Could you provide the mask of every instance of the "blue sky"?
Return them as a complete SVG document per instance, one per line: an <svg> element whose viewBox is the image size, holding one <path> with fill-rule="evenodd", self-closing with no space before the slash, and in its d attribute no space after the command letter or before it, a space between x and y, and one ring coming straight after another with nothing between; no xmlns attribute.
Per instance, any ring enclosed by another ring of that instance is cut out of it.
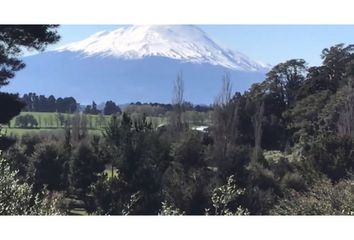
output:
<svg viewBox="0 0 354 240"><path fill-rule="evenodd" d="M242 52L251 58L257 60L274 65L289 59L296 58L303 58L311 65L317 65L321 64L320 56L322 49L340 43L345 43L347 44L354 43L354 25L197 25L202 29L216 42L222 46ZM60 25L59 32L62 37L60 42L50 48L54 48L64 44L76 41L81 40L99 31L106 30L112 30L125 25Z"/></svg>

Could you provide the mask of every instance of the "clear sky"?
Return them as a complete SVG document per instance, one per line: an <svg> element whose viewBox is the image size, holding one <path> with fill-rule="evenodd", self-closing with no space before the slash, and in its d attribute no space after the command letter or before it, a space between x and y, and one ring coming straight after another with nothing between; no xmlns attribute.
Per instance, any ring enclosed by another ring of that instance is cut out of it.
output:
<svg viewBox="0 0 354 240"><path fill-rule="evenodd" d="M319 65L321 62L320 56L322 49L340 43L344 43L349 44L354 43L354 25L197 25L201 28L217 43L224 47L240 51L251 58L257 60L274 65L289 59L296 58L303 58L311 65ZM60 25L59 32L62 37L60 42L50 48L55 48L64 44L76 41L81 40L99 31L106 30L112 30L125 25Z"/></svg>

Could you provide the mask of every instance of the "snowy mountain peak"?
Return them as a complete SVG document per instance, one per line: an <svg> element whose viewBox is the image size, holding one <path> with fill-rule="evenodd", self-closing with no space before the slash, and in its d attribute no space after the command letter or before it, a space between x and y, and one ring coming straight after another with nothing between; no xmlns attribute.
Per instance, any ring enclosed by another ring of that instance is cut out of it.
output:
<svg viewBox="0 0 354 240"><path fill-rule="evenodd" d="M266 71L270 66L250 59L242 53L225 49L219 46L206 35L202 30L195 26L189 25L142 25L140 26L132 26L111 31L105 31L99 32L81 41L68 44L57 49L57 51L68 51L79 52L89 56L93 55L106 56L127 59L140 59L145 57L154 56L165 57L180 60L184 62L205 63L222 66L228 69L246 71Z"/></svg>

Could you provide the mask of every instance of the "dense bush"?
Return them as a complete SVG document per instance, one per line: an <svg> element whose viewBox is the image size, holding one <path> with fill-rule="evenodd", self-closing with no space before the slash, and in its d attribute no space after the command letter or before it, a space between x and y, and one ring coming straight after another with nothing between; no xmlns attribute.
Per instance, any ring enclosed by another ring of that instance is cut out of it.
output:
<svg viewBox="0 0 354 240"><path fill-rule="evenodd" d="M345 136L343 137L330 135L319 138L318 141L314 142L308 152L308 161L314 164L315 168L333 180L336 181L342 178L346 177L347 172L353 171L354 165L354 157L353 153L354 147L354 141L351 137Z"/></svg>
<svg viewBox="0 0 354 240"><path fill-rule="evenodd" d="M7 161L1 157L0 162L0 215L56 215L65 213L61 208L62 196L58 193L50 192L45 189L35 194L33 192L32 185L25 183L21 183L17 178L17 172L11 170L9 165Z"/></svg>
<svg viewBox="0 0 354 240"><path fill-rule="evenodd" d="M64 169L63 168L65 160L62 157L57 145L53 143L43 144L37 145L35 150L31 158L29 169L29 175L34 185L34 188L37 192L45 186L51 191L56 190L61 190L64 188L63 183L65 183L63 176Z"/></svg>
<svg viewBox="0 0 354 240"><path fill-rule="evenodd" d="M273 208L270 212L271 214L280 215L354 215L354 188L353 181L349 180L343 180L333 185L328 179L323 179L312 186L308 191L302 192L298 192L294 190L290 190L285 198L281 199Z"/></svg>
<svg viewBox="0 0 354 240"><path fill-rule="evenodd" d="M36 128L38 126L38 122L37 121L33 116L34 115L27 114L25 115L21 115L17 117L15 123L16 127L23 128Z"/></svg>
<svg viewBox="0 0 354 240"><path fill-rule="evenodd" d="M99 173L103 172L104 166L102 162L93 151L90 146L85 143L80 143L73 153L72 158L70 164L70 185L75 192L82 196L88 193L89 188L91 184L97 181Z"/></svg>

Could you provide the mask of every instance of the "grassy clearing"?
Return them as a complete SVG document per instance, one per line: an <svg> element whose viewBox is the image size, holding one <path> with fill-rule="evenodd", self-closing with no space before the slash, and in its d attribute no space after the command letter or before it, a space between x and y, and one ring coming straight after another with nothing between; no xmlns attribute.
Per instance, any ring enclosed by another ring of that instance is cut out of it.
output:
<svg viewBox="0 0 354 240"><path fill-rule="evenodd" d="M61 135L65 134L65 132L63 128L41 128L31 129L11 128L5 128L5 130L4 130L8 136L22 136L28 134L37 134L42 135L40 134L47 135ZM100 129L89 129L88 132L89 135L102 135L102 130Z"/></svg>
<svg viewBox="0 0 354 240"><path fill-rule="evenodd" d="M87 211L83 208L75 208L71 210L70 209L69 215L80 216L84 216L88 215Z"/></svg>
<svg viewBox="0 0 354 240"><path fill-rule="evenodd" d="M33 116L38 122L38 127L29 129L25 128L17 128L15 125L16 118L12 119L10 123L10 127L6 126L4 129L8 135L21 136L25 134L59 134L57 135L64 134L64 128L61 124L60 118L64 119L64 121L70 122L74 115L74 114L59 113L53 112L21 112L20 115L24 115L29 114ZM106 127L110 120L111 116L85 114L87 122L87 128L89 134L102 135L102 130ZM151 121L154 127L156 127L161 124L167 124L167 117L147 117L148 121Z"/></svg>
<svg viewBox="0 0 354 240"><path fill-rule="evenodd" d="M33 116L38 122L38 127L29 129L25 128L17 128L15 124L16 118L12 119L10 123L10 127L4 125L4 129L8 135L21 136L27 134L49 134L60 135L64 134L64 128L61 122L71 122L75 114L58 113L54 112L21 112L20 115L24 115L29 114ZM87 122L88 133L94 135L101 135L103 130L108 124L110 120L111 116L85 114ZM202 125L211 125L211 116L208 114L198 113L187 111L185 114L185 120L189 123L190 127L196 127ZM162 117L147 117L147 120L151 122L154 128L160 125L167 124L168 120L167 115ZM134 114L131 116L133 119L138 115Z"/></svg>
<svg viewBox="0 0 354 240"><path fill-rule="evenodd" d="M105 174L107 174L108 178L112 178L113 176L116 177L118 176L117 170L115 167L113 170L113 175L112 173L112 169L109 165L104 171Z"/></svg>
<svg viewBox="0 0 354 240"><path fill-rule="evenodd" d="M69 121L69 123L74 116L74 114L61 113L51 112L21 112L19 116L29 114L33 116L36 119L38 123L38 128L43 129L41 128L48 129L53 129L62 128L60 118L61 118L65 121ZM90 129L97 129L106 126L110 119L110 116L85 114L87 121L87 127ZM15 125L16 117L10 121L10 127L14 129Z"/></svg>

